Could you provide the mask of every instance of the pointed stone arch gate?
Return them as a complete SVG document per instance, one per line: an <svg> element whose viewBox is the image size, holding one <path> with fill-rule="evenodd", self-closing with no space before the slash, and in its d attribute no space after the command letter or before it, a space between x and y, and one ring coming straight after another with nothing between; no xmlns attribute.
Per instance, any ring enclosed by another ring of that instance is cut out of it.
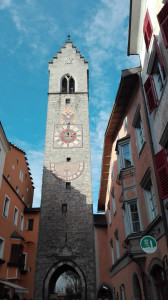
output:
<svg viewBox="0 0 168 300"><path fill-rule="evenodd" d="M44 284L43 300L48 300L50 299L50 295L54 289L55 283L59 276L63 273L68 270L70 270L74 272L79 276L81 283L81 290L82 296L81 300L86 300L86 294L87 296L86 287L86 281L83 273L81 270L74 262L68 261L64 260L66 261L63 261L59 262L50 269L46 277Z"/></svg>

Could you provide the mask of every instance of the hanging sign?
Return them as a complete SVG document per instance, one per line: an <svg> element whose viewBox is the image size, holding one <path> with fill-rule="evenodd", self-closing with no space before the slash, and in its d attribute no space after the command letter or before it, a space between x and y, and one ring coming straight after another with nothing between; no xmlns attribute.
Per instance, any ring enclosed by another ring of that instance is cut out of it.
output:
<svg viewBox="0 0 168 300"><path fill-rule="evenodd" d="M155 252L157 249L157 242L153 237L149 236L145 236L141 239L140 244L140 246L142 250L146 253L150 254Z"/></svg>

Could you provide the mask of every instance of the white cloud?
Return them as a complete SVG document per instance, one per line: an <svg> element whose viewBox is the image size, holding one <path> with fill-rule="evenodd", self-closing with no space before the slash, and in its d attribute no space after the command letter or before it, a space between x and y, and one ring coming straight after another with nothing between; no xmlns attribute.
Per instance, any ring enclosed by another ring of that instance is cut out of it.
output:
<svg viewBox="0 0 168 300"><path fill-rule="evenodd" d="M12 4L12 0L0 0L0 7L1 11L3 9L5 9L11 6Z"/></svg>

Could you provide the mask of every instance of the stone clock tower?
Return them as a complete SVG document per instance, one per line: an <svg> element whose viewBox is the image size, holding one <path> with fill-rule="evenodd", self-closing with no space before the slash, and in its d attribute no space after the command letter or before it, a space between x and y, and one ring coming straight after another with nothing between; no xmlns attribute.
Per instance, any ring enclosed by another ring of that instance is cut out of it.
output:
<svg viewBox="0 0 168 300"><path fill-rule="evenodd" d="M74 299L91 300L95 299L95 263L92 200L91 170L88 104L88 63L72 43L69 39L49 64L49 82L48 105L45 150L43 173L41 213L40 220L35 279L35 289L34 300L41 300L57 299L57 297L61 292L64 296L64 299Z"/></svg>

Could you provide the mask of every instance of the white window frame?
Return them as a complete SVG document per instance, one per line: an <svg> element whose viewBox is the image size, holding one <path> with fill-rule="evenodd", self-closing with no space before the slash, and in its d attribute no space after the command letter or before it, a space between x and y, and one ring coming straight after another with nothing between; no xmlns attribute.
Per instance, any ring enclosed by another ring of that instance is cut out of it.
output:
<svg viewBox="0 0 168 300"><path fill-rule="evenodd" d="M20 169L19 178L22 183L23 181L23 176L24 174L22 169Z"/></svg>
<svg viewBox="0 0 168 300"><path fill-rule="evenodd" d="M5 239L0 236L0 259L4 258L3 257L3 255L4 249Z"/></svg>
<svg viewBox="0 0 168 300"><path fill-rule="evenodd" d="M126 236L127 236L132 233L137 233L141 231L142 231L142 225L140 213L139 204L137 199L132 199L128 201L124 201L123 213L124 219L125 228ZM139 220L139 224L140 230L138 231L134 231L132 216L131 209L130 207L132 203L133 204L136 203L138 216Z"/></svg>
<svg viewBox="0 0 168 300"><path fill-rule="evenodd" d="M19 211L17 207L15 205L14 210L13 223L14 226L17 226L18 221L18 217Z"/></svg>
<svg viewBox="0 0 168 300"><path fill-rule="evenodd" d="M157 207L156 200L152 184L152 181L149 189L145 188L144 189L145 197L147 209L149 222L151 223L156 217L158 215L158 211Z"/></svg>
<svg viewBox="0 0 168 300"><path fill-rule="evenodd" d="M134 128L137 143L138 153L139 155L145 143L145 137L143 125L140 111L140 106L139 104L135 113L135 115L133 120L132 125Z"/></svg>
<svg viewBox="0 0 168 300"><path fill-rule="evenodd" d="M152 74L154 81L156 89L157 94L158 96L158 100L160 100L162 95L163 89L166 82L166 77L164 80L163 75L161 68L158 58L157 54L156 54L153 65L153 66L152 70L153 68Z"/></svg>
<svg viewBox="0 0 168 300"><path fill-rule="evenodd" d="M128 133L127 132L128 126L127 115L124 119L123 124L124 130L124 134Z"/></svg>
<svg viewBox="0 0 168 300"><path fill-rule="evenodd" d="M146 205L148 217L148 219L150 223L157 217L158 213L158 211L156 199L153 188L152 180L151 176L151 172L150 168L148 168L143 177L140 183L140 184L143 189Z"/></svg>
<svg viewBox="0 0 168 300"><path fill-rule="evenodd" d="M111 193L112 198L113 210L113 215L117 214L116 213L116 206L115 199L114 188L113 186Z"/></svg>
<svg viewBox="0 0 168 300"><path fill-rule="evenodd" d="M162 97L162 93L166 82L166 75L165 78L164 78L162 70L158 56L155 43L153 43L153 45L150 58L149 61L147 70L147 74L152 75L154 82L157 95L158 100L160 101L161 97Z"/></svg>
<svg viewBox="0 0 168 300"><path fill-rule="evenodd" d="M6 194L5 197L5 198L3 210L3 216L6 218L8 218L9 211L10 199ZM6 201L8 203L6 207Z"/></svg>
<svg viewBox="0 0 168 300"><path fill-rule="evenodd" d="M120 249L118 236L118 231L116 231L117 233L114 233L115 237L116 251L116 256L118 260L120 257Z"/></svg>
<svg viewBox="0 0 168 300"><path fill-rule="evenodd" d="M20 231L23 232L24 224L24 218L23 214L21 214L20 219Z"/></svg>
<svg viewBox="0 0 168 300"><path fill-rule="evenodd" d="M108 209L109 221L109 225L111 225L111 213L110 204L110 200L108 203Z"/></svg>
<svg viewBox="0 0 168 300"><path fill-rule="evenodd" d="M133 166L132 155L131 151L130 138L128 139L129 138L125 139L124 139L120 141L118 141L117 150L117 157L119 172L123 169L128 168L132 166ZM126 145L128 145L129 153L129 158L130 164L128 165L125 164L124 154L124 150L123 150Z"/></svg>
<svg viewBox="0 0 168 300"><path fill-rule="evenodd" d="M111 179L112 183L114 179L114 172L113 163L111 163Z"/></svg>
<svg viewBox="0 0 168 300"><path fill-rule="evenodd" d="M112 264L114 264L115 263L114 254L113 241L111 240L110 242L111 252Z"/></svg>

